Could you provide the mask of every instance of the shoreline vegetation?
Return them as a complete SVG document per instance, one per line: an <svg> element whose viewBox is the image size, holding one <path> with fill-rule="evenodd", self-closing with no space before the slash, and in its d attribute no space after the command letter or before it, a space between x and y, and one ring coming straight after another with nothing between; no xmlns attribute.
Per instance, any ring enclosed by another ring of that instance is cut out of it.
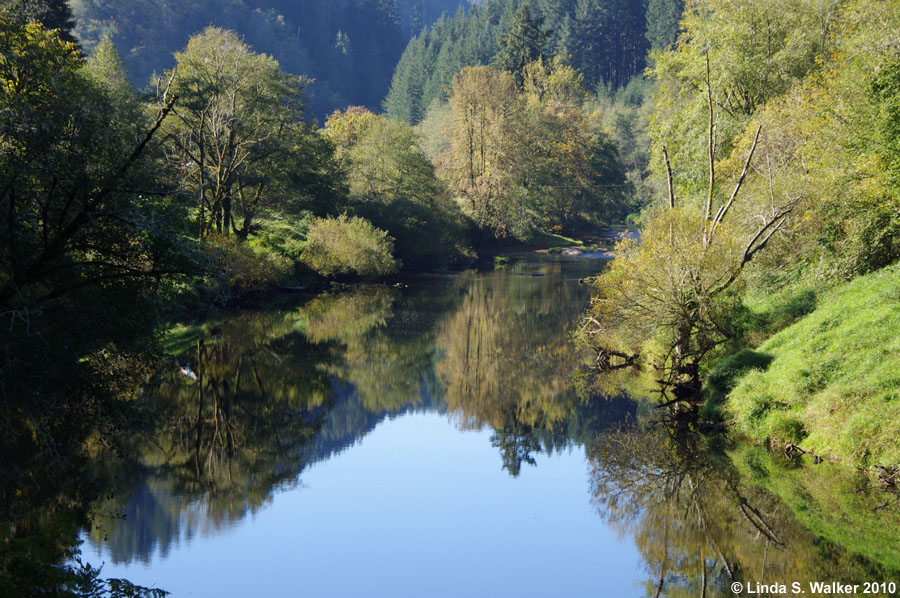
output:
<svg viewBox="0 0 900 598"><path fill-rule="evenodd" d="M696 422L703 430L728 431L791 457L805 453L810 462L833 459L850 468L865 468L892 487L899 462L896 421L899 356L895 339L900 330L895 260L900 256L900 210L896 154L900 99L897 50L889 42L900 28L900 7L893 3L876 5L853 1L824 4L758 2L751 7L720 1L687 7L676 45L651 55L650 75L655 79L650 126L653 178L665 184L641 216L641 242L624 241L616 247L613 263L594 282L594 299L577 338L596 353L593 386L608 392L623 388L649 396L675 420Z"/></svg>
<svg viewBox="0 0 900 598"><path fill-rule="evenodd" d="M511 254L534 251L614 257L592 284L592 301L573 337L595 360L576 384L589 396L643 396L670 424L713 433L729 432L768 448L768 458L865 470L884 492L896 494L900 480L900 268L900 3L859 0L800 1L650 0L645 9L627 3L485 0L427 26L413 2L369 2L310 3L302 10L237 1L222 23L252 23L249 33L216 26L179 30L207 18L208 2L186 3L157 24L165 34L157 43L127 2L73 3L57 0L0 0L0 91L0 420L0 454L12 457L0 466L0 592L69 587L121 596L165 594L116 582L77 562L77 534L110 481L92 466L99 456L124 451L122 441L150 417L141 396L164 360L195 344L203 331L189 323L213 312L286 295L356 284L401 284L405 274L506 266ZM729 454L741 474L784 498L798 513L807 507L813 473L795 471L785 483L755 447ZM832 510L808 524L844 545L861 545L858 534L847 538ZM303 41L293 19L307 19L322 29ZM364 3L372 25L349 20ZM378 58L369 73L354 56ZM638 232L610 239L610 226Z"/></svg>

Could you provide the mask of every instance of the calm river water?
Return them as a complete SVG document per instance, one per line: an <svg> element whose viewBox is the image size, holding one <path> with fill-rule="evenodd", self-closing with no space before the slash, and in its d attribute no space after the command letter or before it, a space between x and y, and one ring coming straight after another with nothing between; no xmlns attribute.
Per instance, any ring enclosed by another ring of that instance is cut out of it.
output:
<svg viewBox="0 0 900 598"><path fill-rule="evenodd" d="M567 339L590 297L578 279L602 271L605 261L586 257L526 256L497 271L411 278L403 288L375 287L323 294L298 306L240 313L175 335L184 350L152 399L155 425L129 447L139 462L121 471L121 492L94 510L95 527L84 532L83 559L104 568L101 574L168 590L175 596L453 597L556 596L733 596L732 583L801 583L809 596L808 581L900 581L897 507L874 509L891 496L867 488L865 480L826 464L814 467L784 461L760 449L673 432L651 422L652 411L625 397L584 396L576 391L576 375L583 360ZM187 365L199 380L178 372Z"/></svg>

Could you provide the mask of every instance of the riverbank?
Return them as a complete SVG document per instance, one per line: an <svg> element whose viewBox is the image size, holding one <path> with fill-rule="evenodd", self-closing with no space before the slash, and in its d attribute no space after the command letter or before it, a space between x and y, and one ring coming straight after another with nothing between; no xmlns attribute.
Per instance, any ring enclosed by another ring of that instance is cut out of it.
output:
<svg viewBox="0 0 900 598"><path fill-rule="evenodd" d="M792 443L821 456L859 467L892 466L900 463L900 341L900 265L894 265L848 282L822 295L815 310L762 343L756 350L739 353L717 367L719 374L729 365L735 373L721 407L723 416L733 419L737 431L755 441L780 448ZM717 381L715 369L708 383Z"/></svg>

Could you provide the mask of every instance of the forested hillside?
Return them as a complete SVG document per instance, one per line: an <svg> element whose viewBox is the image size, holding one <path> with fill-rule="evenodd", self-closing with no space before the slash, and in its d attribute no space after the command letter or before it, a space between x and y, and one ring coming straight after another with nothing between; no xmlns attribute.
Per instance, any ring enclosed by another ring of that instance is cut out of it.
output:
<svg viewBox="0 0 900 598"><path fill-rule="evenodd" d="M511 59L498 55L502 47L513 46L527 62L541 56L560 55L582 73L589 88L594 90L600 83L615 88L623 86L645 69L647 52L651 48L664 48L675 40L682 0L516 0L489 0L465 13L462 9L452 18L439 20L430 31L423 31L409 42L394 73L390 91L383 106L390 116L414 123L420 121L433 101L447 97L453 75L466 66L485 65ZM503 42L508 35L511 43Z"/></svg>
<svg viewBox="0 0 900 598"><path fill-rule="evenodd" d="M420 32L424 27L429 27L434 23L444 14L453 15L460 6L467 7L473 4L480 4L482 0L397 0L398 15L405 34L410 37Z"/></svg>
<svg viewBox="0 0 900 598"><path fill-rule="evenodd" d="M140 88L146 85L153 73L160 73L171 66L172 54L185 46L190 36L211 25L234 30L256 51L272 55L286 71L316 80L309 90L309 109L320 117L339 107L350 105L378 106L387 91L391 74L409 35L439 17L442 11L453 11L461 3L468 4L468 0L307 0L299 3L288 0L257 0L169 2L164 0L70 0L76 24L75 33L85 51L90 52L104 36L109 36L122 57L132 83Z"/></svg>

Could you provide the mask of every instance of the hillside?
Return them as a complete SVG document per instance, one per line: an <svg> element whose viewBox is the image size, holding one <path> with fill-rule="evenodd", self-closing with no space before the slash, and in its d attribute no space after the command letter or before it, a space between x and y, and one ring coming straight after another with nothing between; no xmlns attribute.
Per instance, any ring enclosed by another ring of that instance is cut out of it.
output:
<svg viewBox="0 0 900 598"><path fill-rule="evenodd" d="M133 84L142 88L157 73L173 67L172 54L184 48L190 36L210 25L236 30L256 51L273 55L286 71L316 79L309 91L309 109L319 118L346 105L378 106L387 91L391 73L411 33L468 0L309 0L298 2L286 0L237 0L225 3L212 0L173 3L162 0L71 0L71 8L76 21L75 33L85 51L90 52L104 36L109 36L121 55Z"/></svg>
<svg viewBox="0 0 900 598"><path fill-rule="evenodd" d="M419 122L434 99L445 99L453 76L464 67L491 64L504 44L501 40L512 32L518 44L527 46L535 55L561 55L583 74L589 89L605 84L614 89L625 85L645 68L649 48L664 48L674 41L682 5L681 0L489 0L467 12L460 10L453 18L441 19L430 30L421 32L409 42L397 66L384 107L388 115L414 123ZM527 7L528 20L524 23L516 12Z"/></svg>

